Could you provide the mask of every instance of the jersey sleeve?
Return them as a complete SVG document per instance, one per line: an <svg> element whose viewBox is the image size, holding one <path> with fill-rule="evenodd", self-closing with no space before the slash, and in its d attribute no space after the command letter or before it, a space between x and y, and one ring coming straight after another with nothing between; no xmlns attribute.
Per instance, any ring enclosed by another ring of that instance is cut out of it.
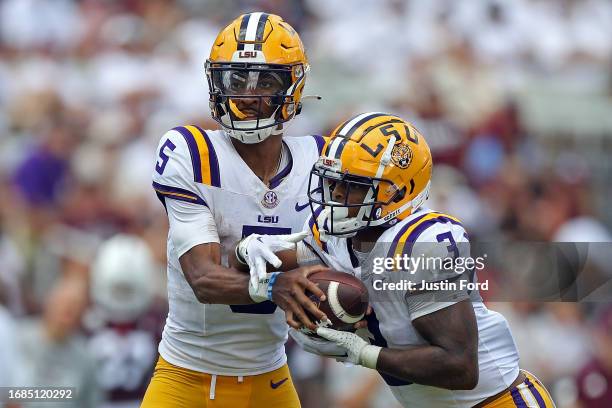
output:
<svg viewBox="0 0 612 408"><path fill-rule="evenodd" d="M391 248L390 254L396 258L396 269L399 273L398 279L406 279L414 284L413 289L405 292L405 299L412 320L442 309L469 298L468 290L461 282L467 280L471 270L465 266L470 256L469 238L459 220L446 214L434 213L429 213L419 218L417 222L407 224L409 228L403 228L397 236Z"/></svg>
<svg viewBox="0 0 612 408"><path fill-rule="evenodd" d="M159 143L152 179L153 188L167 211L170 227L170 237L178 253L179 257L195 245L220 241L213 217L214 202L210 187L220 184L211 170L211 161L210 154L212 147L208 151L204 137L205 132L194 126L186 126L173 129L164 134Z"/></svg>
<svg viewBox="0 0 612 408"><path fill-rule="evenodd" d="M179 258L190 249L199 244L214 243L220 243L218 232L215 223L214 218L208 207L182 201L172 199L167 201L166 206L169 222L169 236L173 244Z"/></svg>

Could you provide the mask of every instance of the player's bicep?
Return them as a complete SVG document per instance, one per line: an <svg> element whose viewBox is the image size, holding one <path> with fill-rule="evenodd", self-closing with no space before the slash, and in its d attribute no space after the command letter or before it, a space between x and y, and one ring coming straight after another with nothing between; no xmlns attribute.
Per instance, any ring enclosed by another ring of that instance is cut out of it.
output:
<svg viewBox="0 0 612 408"><path fill-rule="evenodd" d="M412 321L412 325L427 342L432 345L438 346L450 352L462 355L470 359L476 358L478 347L478 330L475 316L471 300L467 299L450 306L418 318Z"/></svg>

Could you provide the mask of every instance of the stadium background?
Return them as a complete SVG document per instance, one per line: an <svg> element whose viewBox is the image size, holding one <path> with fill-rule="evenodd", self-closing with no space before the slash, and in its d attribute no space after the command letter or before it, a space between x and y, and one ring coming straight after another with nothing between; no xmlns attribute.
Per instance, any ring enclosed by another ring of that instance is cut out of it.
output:
<svg viewBox="0 0 612 408"><path fill-rule="evenodd" d="M431 206L460 217L473 238L499 240L610 242L612 222L612 44L612 3L606 0L419 1L331 0L254 1L140 0L0 0L0 357L0 383L51 385L79 377L91 406L139 396L145 383L165 314L164 262L167 219L149 184L157 141L168 128L187 123L216 128L208 113L208 94L203 65L218 29L243 12L260 10L279 14L300 32L312 67L305 93L324 96L321 102L306 101L303 112L288 129L286 135L323 134L353 113L369 110L388 111L414 121L431 145L435 165ZM490 305L508 317L521 354L521 366L535 372L554 394L559 407L597 406L588 399L605 397L612 407L612 314L609 297L602 302L497 302ZM89 293L90 266L99 243L116 233L136 234L146 242L158 262L147 281L156 295L149 311L134 324L105 326L96 315ZM391 398L372 371L348 368L303 353L287 344L294 377L305 407L355 407L394 406ZM612 264L601 262L593 268L610 283ZM594 365L608 366L608 375L589 376L586 370ZM62 341L59 346L43 334L52 328Z"/></svg>

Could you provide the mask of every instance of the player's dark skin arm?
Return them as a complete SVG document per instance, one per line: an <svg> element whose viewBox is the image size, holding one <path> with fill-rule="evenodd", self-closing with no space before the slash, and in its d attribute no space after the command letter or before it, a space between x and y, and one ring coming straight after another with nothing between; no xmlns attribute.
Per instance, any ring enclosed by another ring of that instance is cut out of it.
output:
<svg viewBox="0 0 612 408"><path fill-rule="evenodd" d="M465 300L450 306L419 318L413 321L413 326L430 345L403 350L384 348L380 352L377 364L377 370L395 377L420 384L449 389L469 390L475 388L478 382L479 373L478 366L478 330L472 305L470 300Z"/></svg>
<svg viewBox="0 0 612 408"><path fill-rule="evenodd" d="M221 249L218 243L196 245L179 258L182 270L197 299L202 303L225 304L250 304L254 303L248 292L249 276L233 267L228 268L221 265ZM303 310L307 310L318 319L322 319L326 317L305 294L306 290L320 298L325 298L324 294L317 285L307 279L308 275L327 268L321 266L298 268L278 275L272 291L272 301L286 312L287 323L293 327L298 328L304 325L313 330L317 328Z"/></svg>
<svg viewBox="0 0 612 408"><path fill-rule="evenodd" d="M221 252L220 245L216 243L197 245L178 258L187 281L192 288L197 298L201 303L224 304L249 304L253 302L248 293L248 276L233 268L226 268L221 265Z"/></svg>

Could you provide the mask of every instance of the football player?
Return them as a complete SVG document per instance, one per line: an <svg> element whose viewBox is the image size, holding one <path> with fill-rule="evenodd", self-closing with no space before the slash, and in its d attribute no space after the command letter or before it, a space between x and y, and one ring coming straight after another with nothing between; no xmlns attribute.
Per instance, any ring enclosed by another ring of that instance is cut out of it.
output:
<svg viewBox="0 0 612 408"><path fill-rule="evenodd" d="M305 277L321 267L301 268L291 272L265 274L249 283L249 275L227 266L228 253L239 239L252 234L287 235L301 229L308 215L307 191L310 168L319 155L324 143L320 136L282 138L284 126L300 112L303 88L309 67L302 42L295 30L277 15L255 12L240 16L221 31L215 41L205 67L209 87L211 115L223 129L218 131L204 130L194 125L177 127L164 134L159 144L153 178L153 187L164 205L169 219L169 231L167 244L169 312L159 347L160 356L142 407L299 407L299 402L287 367L284 346L287 336L287 325L315 327L305 313L306 308L316 319L324 316L305 294L306 290L324 298L323 292ZM277 248L293 248L296 237L289 235L286 241L278 240ZM252 240L251 250L254 255L258 247L271 240Z"/></svg>
<svg viewBox="0 0 612 408"><path fill-rule="evenodd" d="M468 235L458 219L424 207L430 188L432 157L425 138L409 123L399 117L382 113L363 113L342 123L333 131L312 171L316 178L308 189L313 214L307 225L311 233L294 251L278 252L286 269L310 262L316 257L334 269L350 272L361 278L368 290L372 311L367 317L368 341L354 333L339 331L320 325L315 332L327 342L292 330L292 335L306 350L377 370L402 405L408 407L554 407L553 402L543 385L531 374L518 368L519 356L507 322L503 316L486 308L477 290L462 289L460 285L435 291L423 283L457 282L467 278L453 267L446 270L436 262L422 263L407 272L401 259L465 259L470 256ZM401 283L406 278L416 286L394 290L381 288L383 283ZM395 259L381 271L373 268L382 265L376 259ZM468 272L467 282L477 282L473 269ZM330 303L335 297L329 292Z"/></svg>

